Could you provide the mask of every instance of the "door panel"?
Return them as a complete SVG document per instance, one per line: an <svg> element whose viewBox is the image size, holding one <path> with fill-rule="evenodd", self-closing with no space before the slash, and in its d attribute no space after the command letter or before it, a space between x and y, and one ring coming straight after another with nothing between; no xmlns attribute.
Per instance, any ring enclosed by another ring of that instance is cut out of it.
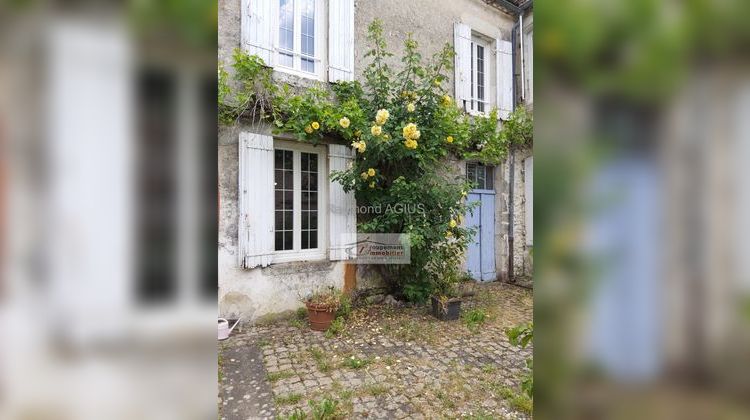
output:
<svg viewBox="0 0 750 420"><path fill-rule="evenodd" d="M478 232L473 237L468 247L467 266L467 270L472 277L477 281L481 281L481 257L480 236ZM474 208L469 210L465 218L467 227L479 227L481 219L481 205L478 205ZM467 200L469 203L479 201L481 202L481 195L479 194L470 193Z"/></svg>
<svg viewBox="0 0 750 420"><path fill-rule="evenodd" d="M496 280L494 236L495 214L494 210L495 194L493 190L474 190L468 194L468 203L479 202L476 206L466 214L466 226L476 228L476 232L469 245L467 259L467 271L476 281L491 281Z"/></svg>

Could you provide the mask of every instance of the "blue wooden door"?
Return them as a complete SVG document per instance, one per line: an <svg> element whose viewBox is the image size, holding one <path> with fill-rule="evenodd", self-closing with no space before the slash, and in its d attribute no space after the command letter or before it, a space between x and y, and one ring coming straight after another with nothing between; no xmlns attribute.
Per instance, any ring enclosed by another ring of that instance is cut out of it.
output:
<svg viewBox="0 0 750 420"><path fill-rule="evenodd" d="M468 201L480 203L470 210L465 218L467 227L476 227L476 232L468 248L467 269L471 276L478 281L492 281L496 280L494 231L495 227L495 192L491 190L475 189L468 194Z"/></svg>

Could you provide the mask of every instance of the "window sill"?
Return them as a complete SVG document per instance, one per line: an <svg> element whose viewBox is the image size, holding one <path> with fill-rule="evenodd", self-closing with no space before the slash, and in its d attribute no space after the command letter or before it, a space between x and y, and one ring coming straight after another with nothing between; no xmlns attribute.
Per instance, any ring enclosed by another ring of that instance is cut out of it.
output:
<svg viewBox="0 0 750 420"><path fill-rule="evenodd" d="M310 73L295 69L279 65L273 67L274 71L285 74L302 78L317 81L324 81L322 74L314 73Z"/></svg>
<svg viewBox="0 0 750 420"><path fill-rule="evenodd" d="M327 255L325 250L311 250L309 251L276 251L274 252L271 264L297 262L316 261L327 260Z"/></svg>

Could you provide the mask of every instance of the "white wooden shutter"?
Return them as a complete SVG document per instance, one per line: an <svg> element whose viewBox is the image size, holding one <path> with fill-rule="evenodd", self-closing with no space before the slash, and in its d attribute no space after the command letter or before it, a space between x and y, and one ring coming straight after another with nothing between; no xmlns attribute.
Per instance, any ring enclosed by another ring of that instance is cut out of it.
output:
<svg viewBox="0 0 750 420"><path fill-rule="evenodd" d="M354 0L329 0L329 39L328 52L329 57L328 68L328 76L330 82L345 81L353 81L354 57Z"/></svg>
<svg viewBox="0 0 750 420"><path fill-rule="evenodd" d="M264 60L267 65L273 65L273 38L272 23L274 14L272 5L278 2L274 0L241 0L241 37L242 49L246 51L250 54L255 54Z"/></svg>
<svg viewBox="0 0 750 420"><path fill-rule="evenodd" d="M498 38L496 41L496 53L497 91L496 92L500 118L507 119L513 108L513 76L512 53L512 43Z"/></svg>
<svg viewBox="0 0 750 420"><path fill-rule="evenodd" d="M356 202L353 192L345 193L341 184L336 181L331 181L329 190L330 222L330 260L345 260L353 258L352 252L347 252L347 248L351 248L356 241ZM349 146L341 145L329 145L329 167L331 171L342 171L348 169L348 164L354 160L354 151Z"/></svg>
<svg viewBox="0 0 750 420"><path fill-rule="evenodd" d="M274 182L273 165L274 161L273 138L269 136L246 132L241 132L240 137L239 148L239 193L238 252L241 267L250 268L270 265L273 249Z"/></svg>
<svg viewBox="0 0 750 420"><path fill-rule="evenodd" d="M533 245L533 157L529 157L524 161L525 169L525 182L524 186L525 196L525 215L526 237L526 245Z"/></svg>
<svg viewBox="0 0 750 420"><path fill-rule="evenodd" d="M458 105L464 109L469 109L472 96L471 77L471 28L467 25L460 23L454 23L454 30L455 69L455 98Z"/></svg>

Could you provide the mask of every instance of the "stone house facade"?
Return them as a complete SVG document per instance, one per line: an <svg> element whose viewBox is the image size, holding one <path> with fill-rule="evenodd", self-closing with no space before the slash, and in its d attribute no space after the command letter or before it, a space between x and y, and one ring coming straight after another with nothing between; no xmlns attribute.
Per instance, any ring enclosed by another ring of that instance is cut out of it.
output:
<svg viewBox="0 0 750 420"><path fill-rule="evenodd" d="M458 103L471 113L481 113L497 106L503 119L521 101L532 106L531 68L533 17L531 5L507 1L451 0L399 2L395 0L220 0L219 5L219 60L229 66L233 49L240 47L263 58L274 69L273 80L302 87L345 80L363 80L367 27L375 18L383 19L387 46L396 53L391 64L397 68L403 40L410 31L424 56L430 56L449 42L456 48L456 69L449 82ZM301 298L311 290L327 285L362 290L379 286L377 278L342 252L341 233L356 230L356 202L327 177L329 172L351 160L350 147L326 143L314 147L291 138L271 134L270 127L242 122L219 130L219 311L222 316L252 319L301 307ZM505 281L531 276L532 200L531 190L533 162L530 150L520 150L496 167L486 167L475 162L455 162L462 172L482 185L469 196L481 201L486 213L474 222L482 225L481 234L467 256L466 267L478 281ZM302 190L298 179L317 179L317 186ZM292 181L292 188L274 178L275 171Z"/></svg>

